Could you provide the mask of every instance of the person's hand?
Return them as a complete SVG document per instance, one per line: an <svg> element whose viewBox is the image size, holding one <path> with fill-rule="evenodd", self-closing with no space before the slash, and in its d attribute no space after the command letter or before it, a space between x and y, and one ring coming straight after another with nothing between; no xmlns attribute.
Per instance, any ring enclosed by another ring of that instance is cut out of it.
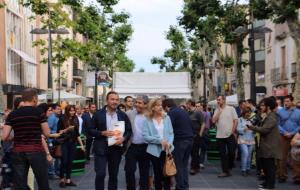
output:
<svg viewBox="0 0 300 190"><path fill-rule="evenodd" d="M57 138L61 136L62 133L60 132L61 133L56 133L50 135L54 138Z"/></svg>
<svg viewBox="0 0 300 190"><path fill-rule="evenodd" d="M114 135L114 136L119 137L117 136L121 136L121 131L117 130L115 130L113 131Z"/></svg>
<svg viewBox="0 0 300 190"><path fill-rule="evenodd" d="M112 131L103 131L102 130L101 135L108 137L110 137L114 136L114 132Z"/></svg>
<svg viewBox="0 0 300 190"><path fill-rule="evenodd" d="M166 150L167 150L169 146L167 141L166 140L162 140L161 143L163 149Z"/></svg>
<svg viewBox="0 0 300 190"><path fill-rule="evenodd" d="M123 138L125 137L118 136L120 137L116 137L115 141L116 140L115 146L116 145L122 145L125 139Z"/></svg>
<svg viewBox="0 0 300 190"><path fill-rule="evenodd" d="M80 147L83 152L85 152L85 149L83 145Z"/></svg>
<svg viewBox="0 0 300 190"><path fill-rule="evenodd" d="M53 161L53 157L48 153L46 158L48 159L46 160L50 163L54 162Z"/></svg>
<svg viewBox="0 0 300 190"><path fill-rule="evenodd" d="M290 138L292 137L292 134L288 132L284 134L285 137Z"/></svg>

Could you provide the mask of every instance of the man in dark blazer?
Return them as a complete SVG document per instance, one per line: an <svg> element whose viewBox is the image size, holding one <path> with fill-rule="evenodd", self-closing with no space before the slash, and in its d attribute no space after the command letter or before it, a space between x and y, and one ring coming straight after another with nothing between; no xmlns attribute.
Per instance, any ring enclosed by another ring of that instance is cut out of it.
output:
<svg viewBox="0 0 300 190"><path fill-rule="evenodd" d="M89 105L89 111L84 113L82 116L83 123L82 126L82 132L86 137L86 151L85 151L87 163L88 162L90 161L90 156L91 148L93 141L93 137L88 133L88 129L91 124L91 122L92 118L96 111L96 105L92 103L92 104Z"/></svg>
<svg viewBox="0 0 300 190"><path fill-rule="evenodd" d="M98 110L94 115L92 119L92 123L88 129L89 134L95 138L94 142L95 164L96 179L95 180L95 190L104 190L104 181L106 174L106 166L108 165L109 178L108 185L109 190L118 190L118 176L119 166L123 152L124 148L132 133L131 125L129 120L126 114L118 110L117 107L119 103L119 96L117 92L112 91L107 94L106 101L107 99L107 105L102 110ZM116 135L116 131L113 131L112 125L119 121L124 121L125 125L125 131L123 136L116 137L116 142L113 146L108 146L108 138Z"/></svg>

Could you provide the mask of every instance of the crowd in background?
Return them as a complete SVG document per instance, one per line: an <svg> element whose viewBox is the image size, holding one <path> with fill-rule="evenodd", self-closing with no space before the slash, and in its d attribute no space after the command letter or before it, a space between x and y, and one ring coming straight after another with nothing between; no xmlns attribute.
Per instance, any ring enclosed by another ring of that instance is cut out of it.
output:
<svg viewBox="0 0 300 190"><path fill-rule="evenodd" d="M225 96L217 97L217 107L213 109L202 103L189 100L177 106L175 101L165 96L158 98L150 99L145 95L140 95L136 97L127 96L121 103L117 92L112 91L108 93L106 99L107 105L97 111L96 105L92 103L83 106L77 105L62 105L54 103L43 103L38 105L37 93L32 89L26 89L22 94L22 98L16 98L13 112L8 109L5 113L5 124L2 135L2 146L4 153L2 161L2 174L3 178L1 188L14 187L14 189L30 189L27 184L28 168L32 167L39 189L45 190L50 189L48 179L59 180L59 187L64 188L77 185L71 179L72 163L75 158L76 146L80 146L81 151L85 154L86 164L90 163L91 155L93 155L95 164L95 190L101 190L105 188L106 167L108 167L108 189L118 190L118 175L121 159L125 155L125 176L128 190L134 190L139 186L140 190L157 189L170 189L174 185L177 190L189 189L189 175L196 175L200 170L205 168L206 152L210 143L208 133L210 129L215 129L217 142L220 154L221 172L218 177L222 178L232 176L231 170L236 167L235 160L240 160L241 176L251 175L251 170L255 166L257 177L263 182L259 185L259 189L275 189L276 175L279 183L285 183L288 177L288 167L292 167L294 184L300 184L300 104L294 102L293 96L287 96L282 99L277 99L273 97L265 98L256 105L251 99L239 101L239 106L235 108L226 104ZM173 157L177 172L174 177L164 175L165 159L170 153ZM115 125L124 125L124 131L115 131ZM135 173L139 167L139 184L136 184L136 178ZM114 144L107 143L111 137L115 139Z"/></svg>

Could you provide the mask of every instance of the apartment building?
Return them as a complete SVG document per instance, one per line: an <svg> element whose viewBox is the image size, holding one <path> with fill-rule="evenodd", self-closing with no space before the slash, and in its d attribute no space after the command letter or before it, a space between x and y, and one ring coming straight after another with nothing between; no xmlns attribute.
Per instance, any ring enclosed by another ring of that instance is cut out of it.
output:
<svg viewBox="0 0 300 190"><path fill-rule="evenodd" d="M0 10L0 85L0 100L1 104L0 107L1 111L5 107L12 107L14 97L19 95L22 90L27 87L37 88L41 93L42 89L39 88L37 80L38 64L37 57L37 48L32 48L32 42L36 40L36 36L30 34L30 31L37 26L36 20L30 20L29 17L33 15L30 9L25 7L20 6L18 0L5 0L6 6Z"/></svg>

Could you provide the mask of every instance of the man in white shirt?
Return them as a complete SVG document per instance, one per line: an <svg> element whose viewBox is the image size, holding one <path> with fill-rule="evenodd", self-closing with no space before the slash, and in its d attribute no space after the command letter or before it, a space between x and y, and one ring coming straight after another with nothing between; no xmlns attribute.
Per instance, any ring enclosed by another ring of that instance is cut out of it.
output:
<svg viewBox="0 0 300 190"><path fill-rule="evenodd" d="M148 104L149 100L146 95L141 95L136 98L135 107L137 109L130 110L126 112L127 115L131 123L132 129L132 136L130 142L131 143L128 149L126 154L125 171L126 176L127 190L136 190L135 173L138 163L140 176L139 181L140 190L148 190L148 186L149 168L150 162L146 152L147 148L147 145L142 134L144 123L146 118L144 114Z"/></svg>
<svg viewBox="0 0 300 190"><path fill-rule="evenodd" d="M79 134L82 134L82 126L83 122L82 115L82 109L80 105L77 105L76 108L76 115L79 121Z"/></svg>
<svg viewBox="0 0 300 190"><path fill-rule="evenodd" d="M234 108L230 106L226 105L226 101L224 96L218 96L217 100L218 106L218 107L214 114L212 121L216 124L217 128L217 132L216 137L218 141L219 150L220 152L222 169L222 173L219 174L218 177L226 177L231 176L230 170L233 168L234 164L236 145L236 141L235 132L236 130L238 117L236 112Z"/></svg>

